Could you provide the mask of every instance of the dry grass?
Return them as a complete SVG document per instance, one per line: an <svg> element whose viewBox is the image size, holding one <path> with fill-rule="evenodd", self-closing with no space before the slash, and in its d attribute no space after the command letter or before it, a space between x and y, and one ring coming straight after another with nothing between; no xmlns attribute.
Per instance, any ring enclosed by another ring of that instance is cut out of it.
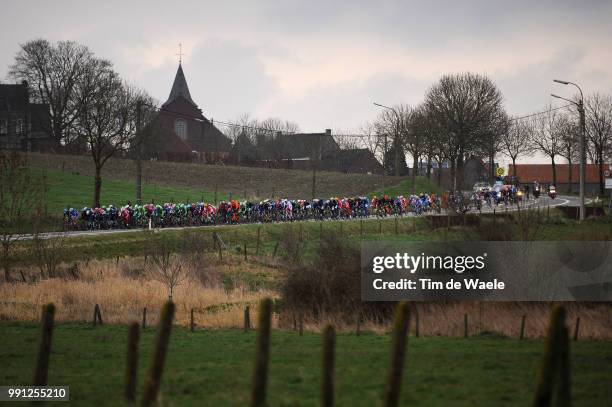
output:
<svg viewBox="0 0 612 407"><path fill-rule="evenodd" d="M519 336L522 315L526 315L525 332L526 337L541 337L545 335L549 319L551 303L523 302L454 302L450 303L417 303L417 309L419 313L420 333L425 336L464 336L464 315L468 313L468 327L469 335L475 335L491 333L511 337ZM612 339L612 326L609 322L612 317L612 304L606 303L585 303L569 302L564 304L568 312L568 325L572 334L576 318L580 317L579 337L593 339Z"/></svg>
<svg viewBox="0 0 612 407"><path fill-rule="evenodd" d="M147 161L143 163L143 183L162 186L185 187L211 192L217 189L221 200L230 192L236 196L261 197L279 196L301 198L310 197L312 190L312 175L311 171L257 168L247 167ZM333 196L345 196L369 193L380 188L382 176L362 174L349 174L322 171L317 174L317 194L324 197ZM82 175L94 176L94 169L90 156L53 155L32 153L29 157L30 163L35 167L72 172L77 172ZM133 181L135 177L135 165L133 160L113 158L109 160L103 169L103 178Z"/></svg>
<svg viewBox="0 0 612 407"><path fill-rule="evenodd" d="M23 320L38 320L42 304L53 302L57 307L56 319L60 321L88 321L92 319L94 304L99 304L102 311L102 316L105 323L120 324L141 320L143 307L147 307L147 319L149 324L156 323L160 307L168 298L167 288L161 283L149 278L144 271L144 260L140 258L120 259L118 264L114 261L94 261L79 266L79 279L66 277L42 280L32 283L22 283L4 284L0 286L0 319ZM201 326L220 328L238 327L242 325L243 311L245 305L251 303L253 310L259 298L276 295L269 290L251 291L237 284L234 288L227 290L219 283L203 282L201 276L190 273L189 277L175 289L174 300L177 306L176 323L188 326L192 307L197 311L197 323ZM207 312L207 307L222 305L218 311Z"/></svg>
<svg viewBox="0 0 612 407"><path fill-rule="evenodd" d="M47 279L29 283L0 284L0 319L35 321L39 319L42 305L51 301L57 305L56 318L60 321L91 321L95 303L100 305L104 323L123 324L142 319L142 310L146 305L149 325L156 324L159 311L168 294L166 286L146 275L143 258L121 258L118 263L114 260L94 261L79 264L78 279L64 269L63 278ZM176 323L189 326L191 308L195 309L196 326L208 328L239 328L243 326L244 308L248 304L251 309L251 322L255 323L258 300L266 296L277 298L279 294L269 289L254 289L245 283L245 276L265 273L278 274L278 270L268 270L266 265L242 261L239 256L227 256L222 264L208 257L191 263L189 277L175 290L174 299L177 306ZM419 316L420 336L464 336L464 314L468 314L469 335L476 335L489 333L516 338L519 334L522 315L526 315L525 337L544 337L548 321L550 304L523 302L436 302L438 303L415 303ZM612 303L566 303L570 328L572 334L576 318L580 316L580 339L612 340ZM320 332L327 323L333 323L339 331L355 331L357 314L353 323L345 316L322 314L315 321L311 316L305 315L304 330ZM381 334L390 331L391 325L388 319L381 323L373 320L362 321L361 330ZM293 329L295 315L288 310L273 318L273 328ZM229 286L220 282L220 275L237 275ZM414 333L414 311L411 329ZM35 269L23 271L37 273Z"/></svg>

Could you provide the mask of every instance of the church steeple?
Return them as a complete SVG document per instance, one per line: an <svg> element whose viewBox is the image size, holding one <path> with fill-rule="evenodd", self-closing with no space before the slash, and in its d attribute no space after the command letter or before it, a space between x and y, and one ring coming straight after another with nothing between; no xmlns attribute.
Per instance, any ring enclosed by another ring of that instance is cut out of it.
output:
<svg viewBox="0 0 612 407"><path fill-rule="evenodd" d="M179 61L179 65L174 81L168 100L162 105L165 106L169 104L179 97L181 96L197 108L196 104L191 98L187 83L183 71L181 63Z"/></svg>

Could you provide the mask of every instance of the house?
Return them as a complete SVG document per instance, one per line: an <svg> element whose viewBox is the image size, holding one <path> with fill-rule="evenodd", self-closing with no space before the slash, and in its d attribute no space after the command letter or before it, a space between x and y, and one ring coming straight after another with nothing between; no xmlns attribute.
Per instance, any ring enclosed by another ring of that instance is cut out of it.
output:
<svg viewBox="0 0 612 407"><path fill-rule="evenodd" d="M256 165L267 167L301 169L311 169L314 162L322 159L323 155L341 149L331 134L331 130L327 129L324 133L308 133L288 134L278 133L272 137L260 138L256 143L258 160Z"/></svg>
<svg viewBox="0 0 612 407"><path fill-rule="evenodd" d="M55 145L50 134L51 125L48 105L42 104L30 103L28 82L24 81L19 84L0 84L0 149L5 149L27 151L52 149Z"/></svg>
<svg viewBox="0 0 612 407"><path fill-rule="evenodd" d="M231 140L220 131L211 120L205 117L191 96L181 63L179 64L168 99L162 106L157 115L147 127L144 133L146 140L143 147L143 153L145 157L173 161L199 161L209 163L223 162L228 159L232 145Z"/></svg>
<svg viewBox="0 0 612 407"><path fill-rule="evenodd" d="M531 184L537 180L540 184L547 185L553 183L553 172L551 164L516 164L516 168L510 163L509 170L509 175L516 175L519 179L521 184ZM559 192L578 192L580 180L580 164L573 164L557 164L555 165L556 179L556 186ZM602 170L598 164L587 164L585 168L585 191L588 193L600 193L600 172L602 181L605 178L604 173L611 168L611 164L604 164Z"/></svg>
<svg viewBox="0 0 612 407"><path fill-rule="evenodd" d="M329 171L338 171L346 173L361 173L382 174L383 170L382 164L378 161L372 152L368 149L342 149L330 151L322 154L321 169Z"/></svg>

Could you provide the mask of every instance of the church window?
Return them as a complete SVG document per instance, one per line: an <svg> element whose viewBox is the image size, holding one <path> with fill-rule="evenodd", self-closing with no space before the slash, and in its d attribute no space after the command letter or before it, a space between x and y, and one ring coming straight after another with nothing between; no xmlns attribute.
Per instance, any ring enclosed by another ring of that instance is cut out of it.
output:
<svg viewBox="0 0 612 407"><path fill-rule="evenodd" d="M187 122L183 119L180 118L175 120L175 133L182 139L186 139L187 137Z"/></svg>

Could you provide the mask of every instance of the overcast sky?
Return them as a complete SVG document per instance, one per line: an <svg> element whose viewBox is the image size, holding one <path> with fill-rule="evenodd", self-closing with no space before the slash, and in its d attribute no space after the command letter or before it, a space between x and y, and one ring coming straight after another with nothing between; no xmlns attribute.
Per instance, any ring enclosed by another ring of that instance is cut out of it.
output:
<svg viewBox="0 0 612 407"><path fill-rule="evenodd" d="M578 82L586 92L612 93L612 1L431 1L427 2L391 1L227 1L159 1L19 1L2 2L0 21L0 79L7 81L6 73L21 43L40 37L52 40L74 40L89 46L98 56L110 59L125 78L146 90L162 103L168 96L178 63L178 43L183 43L183 66L192 96L207 117L222 120L233 119L246 112L257 118L277 117L297 122L302 131L321 131L326 128L356 130L379 113L372 101L390 105L399 103L418 104L426 91L444 73L471 71L489 75L503 92L508 113L522 115L543 109L549 103L560 105L548 95L553 92L570 97L572 89L551 82L556 77Z"/></svg>

